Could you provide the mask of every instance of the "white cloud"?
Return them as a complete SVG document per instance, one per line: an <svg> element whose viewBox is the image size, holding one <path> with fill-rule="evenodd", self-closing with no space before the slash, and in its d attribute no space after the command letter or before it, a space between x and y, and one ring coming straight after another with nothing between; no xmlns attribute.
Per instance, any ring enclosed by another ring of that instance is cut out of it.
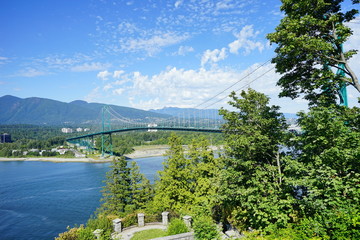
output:
<svg viewBox="0 0 360 240"><path fill-rule="evenodd" d="M181 42L189 38L190 37L186 34L182 35L181 36L174 33L161 33L147 38L140 38L136 39L132 38L127 40L121 44L121 49L127 52L129 52L146 51L149 56L153 55L161 50L161 48L180 43Z"/></svg>
<svg viewBox="0 0 360 240"><path fill-rule="evenodd" d="M234 7L234 3L229 3L232 1L226 0L218 2L216 4L216 10L224 10L233 9Z"/></svg>
<svg viewBox="0 0 360 240"><path fill-rule="evenodd" d="M253 25L245 25L247 26L243 27L239 34L236 34L237 40L234 41L229 44L229 50L231 53L238 54L239 49L244 49L244 53L245 55L256 49L260 52L264 51L265 46L262 42L254 40L259 33L258 31L254 32Z"/></svg>
<svg viewBox="0 0 360 240"><path fill-rule="evenodd" d="M126 90L122 88L117 88L119 89L114 89L113 92L114 95L120 95Z"/></svg>
<svg viewBox="0 0 360 240"><path fill-rule="evenodd" d="M175 7L176 8L177 8L184 2L181 0L177 0L174 5Z"/></svg>
<svg viewBox="0 0 360 240"><path fill-rule="evenodd" d="M210 50L206 50L203 55L201 61L201 65L204 66L207 62L214 63L219 62L217 61L223 60L225 59L227 55L226 54L226 48L225 48L220 49L222 50L216 49L212 51Z"/></svg>
<svg viewBox="0 0 360 240"><path fill-rule="evenodd" d="M104 71L102 71L97 74L97 77L102 80L104 81L109 79L107 78L112 75L111 73L106 70Z"/></svg>
<svg viewBox="0 0 360 240"><path fill-rule="evenodd" d="M180 46L176 54L176 55L185 56L187 53L195 51L194 50L194 48L190 46Z"/></svg>
<svg viewBox="0 0 360 240"><path fill-rule="evenodd" d="M104 91L108 91L108 90L113 88L112 84L106 84L103 88Z"/></svg>
<svg viewBox="0 0 360 240"><path fill-rule="evenodd" d="M4 64L8 62L9 60L9 58L0 56L0 64Z"/></svg>
<svg viewBox="0 0 360 240"><path fill-rule="evenodd" d="M101 88L97 87L95 88L86 96L85 96L84 100L88 102L96 102L100 97L101 99L100 89Z"/></svg>
<svg viewBox="0 0 360 240"><path fill-rule="evenodd" d="M105 69L110 67L112 65L108 63L93 62L91 63L83 63L85 64L75 66L71 68L71 71L76 72L81 72L96 71Z"/></svg>
<svg viewBox="0 0 360 240"><path fill-rule="evenodd" d="M278 77L271 65L267 65L249 77L244 77L250 72L259 67L259 65L254 65L245 71L239 72L234 70L214 69L207 70L203 68L196 70L189 70L173 68L169 68L157 74L151 76L142 74L139 72L134 72L131 78L133 83L132 88L131 95L135 96L132 102L132 107L147 108L158 108L164 106L193 107L200 103L217 94L222 90L240 80L235 86L221 94L207 104L221 99L229 94L231 90L237 90L246 88L250 86L255 89L259 89L268 94L277 96L279 89L275 87L275 83ZM157 105L151 105L154 99L160 99L161 106ZM142 101L135 101L140 94ZM251 83L255 78L260 78L252 83ZM261 76L264 72L269 72L265 75ZM220 107L216 103L213 107ZM200 106L205 108L206 105Z"/></svg>
<svg viewBox="0 0 360 240"><path fill-rule="evenodd" d="M116 70L118 71L114 71L113 75L113 79L114 77L116 79L121 77L121 75L125 72L122 70Z"/></svg>
<svg viewBox="0 0 360 240"><path fill-rule="evenodd" d="M23 70L22 70L17 74L16 75L16 76L25 77L36 77L46 75L49 73L32 68L27 68Z"/></svg>

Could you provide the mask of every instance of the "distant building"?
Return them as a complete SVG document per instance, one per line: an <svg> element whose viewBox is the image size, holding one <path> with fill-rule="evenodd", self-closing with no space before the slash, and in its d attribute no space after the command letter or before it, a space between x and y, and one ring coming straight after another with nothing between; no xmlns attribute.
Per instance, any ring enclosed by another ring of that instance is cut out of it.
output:
<svg viewBox="0 0 360 240"><path fill-rule="evenodd" d="M148 124L149 130L148 128L148 132L156 132L159 130L155 129L150 129L158 126L156 125L158 124L153 123L149 123L151 124Z"/></svg>
<svg viewBox="0 0 360 240"><path fill-rule="evenodd" d="M83 128L80 128L80 127L75 130L78 132L82 132L83 130Z"/></svg>
<svg viewBox="0 0 360 240"><path fill-rule="evenodd" d="M2 135L1 133L1 138L0 142L3 143L10 143L11 141L11 135L7 133L3 133Z"/></svg>
<svg viewBox="0 0 360 240"><path fill-rule="evenodd" d="M60 130L64 133L71 133L74 131L70 128L63 128Z"/></svg>

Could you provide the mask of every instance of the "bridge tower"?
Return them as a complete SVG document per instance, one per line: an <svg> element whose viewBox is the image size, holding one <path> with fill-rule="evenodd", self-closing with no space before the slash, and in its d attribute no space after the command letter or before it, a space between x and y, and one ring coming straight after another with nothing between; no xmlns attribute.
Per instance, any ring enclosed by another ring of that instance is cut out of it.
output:
<svg viewBox="0 0 360 240"><path fill-rule="evenodd" d="M113 155L112 138L111 133L104 133L110 131L111 131L111 119L109 110L109 106L105 105L102 109L102 130L101 139L102 143L101 148L102 156L103 158L105 154Z"/></svg>

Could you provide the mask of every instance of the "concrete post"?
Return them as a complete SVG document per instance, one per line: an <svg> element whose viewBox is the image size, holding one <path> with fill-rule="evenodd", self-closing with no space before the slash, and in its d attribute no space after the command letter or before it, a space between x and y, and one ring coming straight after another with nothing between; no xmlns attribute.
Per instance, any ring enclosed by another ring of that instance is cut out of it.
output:
<svg viewBox="0 0 360 240"><path fill-rule="evenodd" d="M144 218L145 214L143 213L139 213L137 214L138 218L138 227L142 227L145 226L145 222Z"/></svg>
<svg viewBox="0 0 360 240"><path fill-rule="evenodd" d="M101 235L103 232L103 230L101 229L95 229L97 230L93 231L94 236L95 234L96 239L100 239Z"/></svg>
<svg viewBox="0 0 360 240"><path fill-rule="evenodd" d="M169 221L168 216L169 212L163 212L162 215L162 224L165 226L167 226Z"/></svg>
<svg viewBox="0 0 360 240"><path fill-rule="evenodd" d="M111 222L113 222L114 232L120 233L122 231L121 220L122 219L116 218L118 219L115 219Z"/></svg>
<svg viewBox="0 0 360 240"><path fill-rule="evenodd" d="M185 225L189 228L191 228L191 221L192 217L190 216L184 216L183 218Z"/></svg>

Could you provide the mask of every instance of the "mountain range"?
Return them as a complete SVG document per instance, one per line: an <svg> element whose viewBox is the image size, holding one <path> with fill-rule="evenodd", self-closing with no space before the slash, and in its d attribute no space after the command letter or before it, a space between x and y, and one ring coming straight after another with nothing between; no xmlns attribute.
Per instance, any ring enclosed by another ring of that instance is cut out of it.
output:
<svg viewBox="0 0 360 240"><path fill-rule="evenodd" d="M24 99L13 96L7 95L0 98L0 124L26 124L49 125L84 125L99 124L101 121L101 113L102 109L105 104L97 103L89 103L85 101L78 100L68 103L58 101L49 99L33 97ZM161 119L168 118L171 116L164 114L127 107L112 105L108 105L112 111L125 118L130 119L135 119L138 121L151 121L151 119Z"/></svg>
<svg viewBox="0 0 360 240"><path fill-rule="evenodd" d="M214 109L202 109L186 108L166 107L162 109L151 110L147 111L134 108L98 103L90 103L81 100L77 100L67 103L49 99L34 97L24 99L10 95L6 95L0 98L0 124L25 124L48 125L86 125L101 124L101 114L103 106L109 106L110 109L114 116L121 116L124 118L139 121L151 122L155 120L165 119L172 116L184 118L204 118L219 119L218 110ZM284 113L286 118L298 118L295 114Z"/></svg>

